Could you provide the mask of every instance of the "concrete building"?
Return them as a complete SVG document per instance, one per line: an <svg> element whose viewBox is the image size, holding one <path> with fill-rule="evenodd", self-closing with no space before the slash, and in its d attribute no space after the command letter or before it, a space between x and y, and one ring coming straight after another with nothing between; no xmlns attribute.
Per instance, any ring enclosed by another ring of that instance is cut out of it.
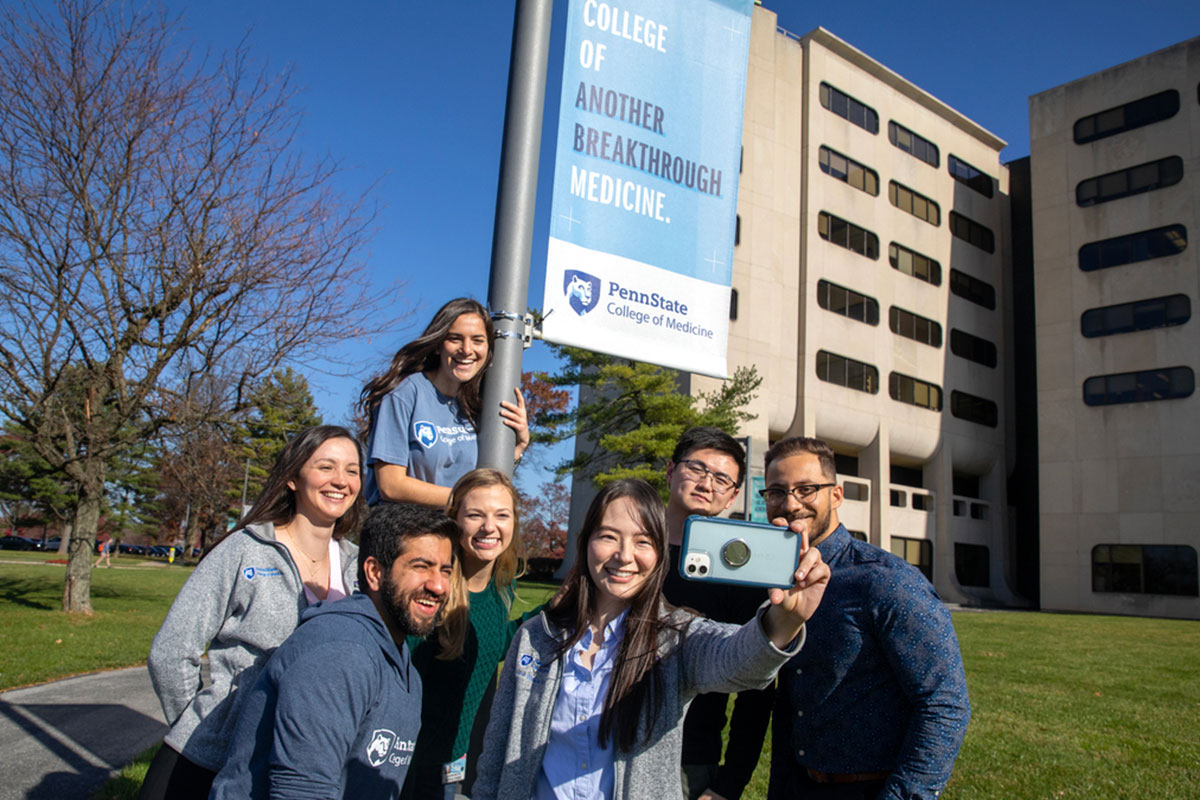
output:
<svg viewBox="0 0 1200 800"><path fill-rule="evenodd" d="M1037 406L1041 568L1040 604L1046 609L1200 618L1196 549L1200 541L1200 398L1194 394L1194 371L1200 351L1200 327L1189 319L1200 288L1200 260L1188 237L1200 227L1200 37L1041 93L1030 99L1033 274L1036 290Z"/></svg>
<svg viewBox="0 0 1200 800"><path fill-rule="evenodd" d="M1006 142L822 28L801 37L779 30L772 11L754 9L739 191L739 242L735 250L729 355L730 369L753 364L764 379L749 428L752 480L734 513L747 514L761 484L762 456L769 444L790 435L818 436L834 444L846 499L839 513L848 530L915 563L950 602L1022 604L1014 584L1008 505L1006 447L1010 426L1006 388L1010 374L1006 283L1009 233L1008 175L998 156ZM700 376L684 377L691 391L710 391L715 382Z"/></svg>

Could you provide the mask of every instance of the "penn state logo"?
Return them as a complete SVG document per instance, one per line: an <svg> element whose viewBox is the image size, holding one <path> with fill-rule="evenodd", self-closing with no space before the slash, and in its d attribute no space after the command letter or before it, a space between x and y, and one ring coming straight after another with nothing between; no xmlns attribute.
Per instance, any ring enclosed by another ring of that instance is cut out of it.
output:
<svg viewBox="0 0 1200 800"><path fill-rule="evenodd" d="M396 736L394 732L386 729L377 729L373 731L366 753L369 763L375 767L381 766L386 760Z"/></svg>
<svg viewBox="0 0 1200 800"><path fill-rule="evenodd" d="M594 309L600 298L600 279L587 273L576 270L566 270L564 274L564 294L567 298L570 306L578 315L582 316Z"/></svg>
<svg viewBox="0 0 1200 800"><path fill-rule="evenodd" d="M255 567L246 567L243 571L244 577L248 580L253 580L255 576Z"/></svg>
<svg viewBox="0 0 1200 800"><path fill-rule="evenodd" d="M436 426L430 422L426 421L414 421L414 435L417 440L424 448L428 449L438 442L438 432Z"/></svg>

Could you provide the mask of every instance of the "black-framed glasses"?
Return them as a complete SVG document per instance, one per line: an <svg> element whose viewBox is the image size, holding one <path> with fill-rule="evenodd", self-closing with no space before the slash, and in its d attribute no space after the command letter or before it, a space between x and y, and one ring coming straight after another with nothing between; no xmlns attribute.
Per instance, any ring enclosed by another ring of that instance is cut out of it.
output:
<svg viewBox="0 0 1200 800"><path fill-rule="evenodd" d="M696 482L702 481L706 477L710 477L715 491L723 495L736 487L736 482L727 474L712 470L701 461L692 459L679 461L679 466L683 471L685 476Z"/></svg>
<svg viewBox="0 0 1200 800"><path fill-rule="evenodd" d="M822 489L838 486L837 482L832 483L810 484L801 484L788 489L773 487L765 488L758 492L767 503L783 503L789 495L801 501L810 498Z"/></svg>

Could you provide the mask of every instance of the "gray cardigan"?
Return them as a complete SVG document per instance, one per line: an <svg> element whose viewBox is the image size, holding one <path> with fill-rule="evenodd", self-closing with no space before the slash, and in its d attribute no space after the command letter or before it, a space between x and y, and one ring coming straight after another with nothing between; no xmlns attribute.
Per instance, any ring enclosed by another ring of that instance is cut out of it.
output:
<svg viewBox="0 0 1200 800"><path fill-rule="evenodd" d="M177 596L151 646L147 666L170 729L164 742L193 762L214 772L220 770L242 701L272 652L293 632L307 603L299 571L285 545L276 540L272 523L260 523L230 534L202 559ZM357 546L344 539L339 541L343 579L349 592L357 588ZM201 656L208 651L212 684L201 690Z"/></svg>
<svg viewBox="0 0 1200 800"><path fill-rule="evenodd" d="M628 752L616 751L613 800L655 800L682 795L680 773L683 721L687 707L696 694L715 691L730 692L760 688L770 682L784 663L801 649L805 635L804 629L786 652L775 647L766 636L761 623L762 610L744 626L717 623L676 609L671 612L672 621L691 620L680 644L674 631L665 631L659 647L662 686L661 705L648 743ZM553 626L544 613L522 625L509 649L495 696L472 796L473 800L530 798L535 790L549 734L553 709L563 677L563 659L555 655L567 632Z"/></svg>

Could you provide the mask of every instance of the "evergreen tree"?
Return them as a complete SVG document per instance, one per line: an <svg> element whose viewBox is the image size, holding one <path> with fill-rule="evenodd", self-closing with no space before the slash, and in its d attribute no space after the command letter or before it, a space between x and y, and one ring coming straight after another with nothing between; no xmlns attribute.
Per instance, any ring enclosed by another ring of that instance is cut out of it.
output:
<svg viewBox="0 0 1200 800"><path fill-rule="evenodd" d="M244 465L248 460L248 475L245 500L251 505L258 495L276 458L291 437L303 429L322 424L322 418L315 404L305 377L288 367L275 371L256 387L252 395L250 412L238 426L234 436ZM237 491L240 499L241 485Z"/></svg>

